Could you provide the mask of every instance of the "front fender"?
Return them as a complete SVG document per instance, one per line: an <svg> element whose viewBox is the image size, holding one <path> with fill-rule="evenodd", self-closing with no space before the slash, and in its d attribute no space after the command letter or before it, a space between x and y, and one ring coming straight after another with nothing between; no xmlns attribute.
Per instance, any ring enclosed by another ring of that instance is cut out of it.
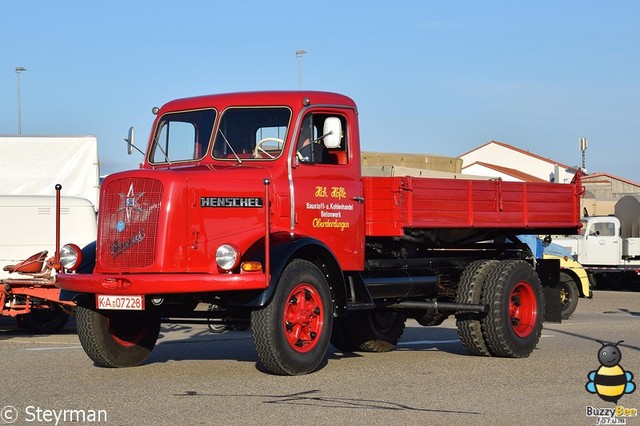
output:
<svg viewBox="0 0 640 426"><path fill-rule="evenodd" d="M334 299L343 301L345 297L345 287L344 276L333 252L322 242L316 239L308 237L292 237L288 234L274 234L270 246L270 272L271 276L268 288L248 298L241 294L229 294L228 305L260 308L269 304L274 294L279 280L287 265L294 259L304 259L314 263L328 280ZM253 245L242 258L245 260L252 260L264 262L264 239Z"/></svg>

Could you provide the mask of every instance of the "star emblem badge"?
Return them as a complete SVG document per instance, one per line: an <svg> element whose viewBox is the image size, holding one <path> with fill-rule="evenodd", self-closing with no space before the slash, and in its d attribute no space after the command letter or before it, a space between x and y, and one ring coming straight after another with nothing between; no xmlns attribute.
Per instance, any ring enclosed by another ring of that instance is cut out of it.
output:
<svg viewBox="0 0 640 426"><path fill-rule="evenodd" d="M125 211L126 219L126 223L130 222L132 211L143 211L139 201L144 194L144 192L136 194L134 190L133 181L128 190L127 194L120 193L118 194L121 200L121 206L118 210L118 212Z"/></svg>

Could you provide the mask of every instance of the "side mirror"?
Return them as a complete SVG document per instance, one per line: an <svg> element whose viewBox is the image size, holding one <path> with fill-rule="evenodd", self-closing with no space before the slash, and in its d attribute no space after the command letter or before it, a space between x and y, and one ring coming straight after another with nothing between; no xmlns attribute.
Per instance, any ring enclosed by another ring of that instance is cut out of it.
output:
<svg viewBox="0 0 640 426"><path fill-rule="evenodd" d="M323 141L326 148L332 149L340 147L340 143L342 138L342 131L341 122L338 117L329 117L325 119L323 129Z"/></svg>
<svg viewBox="0 0 640 426"><path fill-rule="evenodd" d="M127 155L131 155L135 146L134 143L134 127L130 127L128 133L128 137L124 139L127 144Z"/></svg>

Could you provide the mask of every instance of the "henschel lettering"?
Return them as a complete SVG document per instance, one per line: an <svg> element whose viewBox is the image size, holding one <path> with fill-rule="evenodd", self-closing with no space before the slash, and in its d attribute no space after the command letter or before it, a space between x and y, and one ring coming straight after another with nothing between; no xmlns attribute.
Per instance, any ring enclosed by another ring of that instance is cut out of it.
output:
<svg viewBox="0 0 640 426"><path fill-rule="evenodd" d="M256 197L201 197L200 202L200 207L214 207L235 208L239 207L250 208L259 208L263 207L263 199Z"/></svg>

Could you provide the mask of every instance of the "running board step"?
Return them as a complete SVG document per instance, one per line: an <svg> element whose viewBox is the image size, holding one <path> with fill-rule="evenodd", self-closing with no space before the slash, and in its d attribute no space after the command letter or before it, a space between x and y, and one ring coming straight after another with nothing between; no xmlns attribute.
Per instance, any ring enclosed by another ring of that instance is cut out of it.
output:
<svg viewBox="0 0 640 426"><path fill-rule="evenodd" d="M347 303L347 311L369 310L372 310L376 308L376 305L373 303L360 303L356 302L354 303Z"/></svg>

